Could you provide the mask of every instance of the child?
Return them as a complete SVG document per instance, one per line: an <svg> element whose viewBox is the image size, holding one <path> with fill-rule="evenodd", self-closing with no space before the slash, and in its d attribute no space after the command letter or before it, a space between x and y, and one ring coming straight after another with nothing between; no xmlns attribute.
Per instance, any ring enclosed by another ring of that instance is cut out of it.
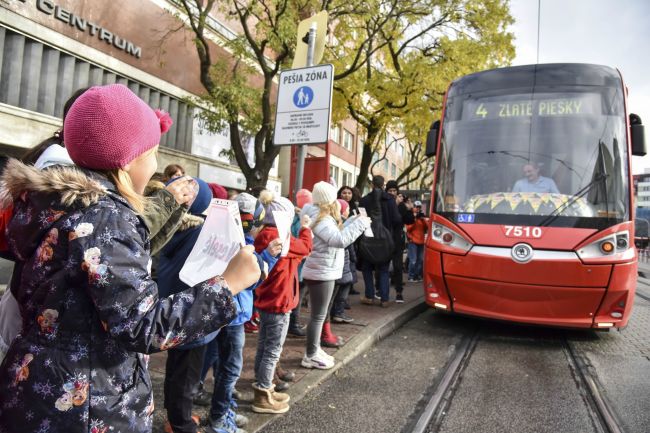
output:
<svg viewBox="0 0 650 433"><path fill-rule="evenodd" d="M289 323L289 313L298 304L298 280L297 269L303 258L311 253L312 245L312 233L308 226L311 222L310 217L304 217L298 239L290 236L290 243L287 255L279 258L266 280L256 288L256 296L255 305L260 313L260 329L255 364L254 400L252 406L252 411L260 413L285 413L289 408L287 394L275 392L272 383L277 363L280 358ZM270 191L263 191L260 195L260 202L264 205L265 215L263 228L255 239L255 249L259 253L268 247L271 242L279 237L273 211L294 213L294 206L288 199L274 196Z"/></svg>
<svg viewBox="0 0 650 433"><path fill-rule="evenodd" d="M357 281L356 258L355 246L352 244L345 248L345 255L343 271L341 278L336 281L335 295L330 303L330 307L331 320L336 323L350 323L355 321L345 313L345 308L350 290ZM320 343L328 347L329 343L339 344L338 338L328 329L331 335L327 335L324 328ZM344 223L349 218L350 207L347 201L343 199L338 199L341 206L341 213Z"/></svg>
<svg viewBox="0 0 650 433"><path fill-rule="evenodd" d="M231 321L236 312L233 296L259 279L259 267L252 251L245 247L230 262L223 274L168 298L159 299L156 285L149 276L148 232L140 215L148 207L142 195L146 184L156 169L156 153L161 134L169 129L171 121L168 115L154 111L124 85L110 85L90 88L72 105L64 124L64 143L76 167L55 167L42 172L14 160L9 162L3 176L3 207L13 201L14 211L7 230L8 245L17 262L11 289L20 307L23 321L23 331L12 343L0 370L0 430L7 432L34 431L55 425L58 431L85 433L92 430L150 432L152 425L153 397L145 353L159 351L216 330ZM37 251L47 237L53 253L46 261L37 259Z"/></svg>
<svg viewBox="0 0 650 433"><path fill-rule="evenodd" d="M216 331L186 344L169 349L167 355L164 385L164 406L167 412L168 423L165 427L165 431L173 432L196 433L198 421L192 415L192 393L199 380L199 373L203 363L203 357L205 350L205 344L215 338ZM159 298L165 298L190 288L180 280L178 276L193 248L199 236L204 222L203 213L209 206L211 198L211 192L206 182L197 178L192 180L199 186L197 195L189 209L189 214L184 217L180 226L169 242L160 250L157 281ZM179 182L181 178L174 178L169 184Z"/></svg>
<svg viewBox="0 0 650 433"><path fill-rule="evenodd" d="M146 193L152 206L156 206L157 212L146 213L142 215L144 222L149 230L149 234L151 241L151 255L155 254L169 239L177 227L181 219L187 210L187 206L181 206L194 197L184 194L187 192L180 183L166 190L163 186L150 194ZM55 166L68 165L74 165L63 144L63 135L62 131L56 131L53 136L46 139L32 148L23 155L21 160L24 164L33 165L40 170ZM19 332L22 322L18 305L11 291L7 289L0 300L0 361L2 361L10 344ZM74 92L64 105L63 114L64 120L73 103L89 88L83 88ZM0 238L4 241L5 220L8 224L14 210L10 206L3 211L3 221ZM0 245L0 251L7 252L7 245ZM7 258L13 261L14 257L7 253Z"/></svg>
<svg viewBox="0 0 650 433"><path fill-rule="evenodd" d="M304 259L298 268L299 288L299 301L297 306L291 311L288 335L296 337L306 337L306 332L301 324L299 319L302 302L304 294L304 285L302 277L302 268L304 264ZM300 218L300 214L303 208L312 203L312 195L310 191L306 189L300 189L296 194L296 210L291 229L293 237L297 237L301 227Z"/></svg>
<svg viewBox="0 0 650 433"><path fill-rule="evenodd" d="M354 243L345 247L343 266L343 272L341 277L335 283L334 290L330 299L326 316L323 325L321 336L321 345L326 347L337 348L343 345L343 339L335 335L330 326L330 317L334 308L335 301L339 303L340 308L344 311L345 301L349 292L348 284L351 284L353 280L352 272L350 270L350 255L348 250L354 248ZM341 217L344 224L349 215L349 203L343 199L338 199ZM345 315L342 310L337 317L340 323L345 321L341 318L344 316L348 319L348 324L354 320ZM342 288L345 293L340 293Z"/></svg>
<svg viewBox="0 0 650 433"><path fill-rule="evenodd" d="M237 302L237 317L227 326L221 329L214 341L210 345L211 357L208 362L214 365L214 390L211 401L210 416L208 424L211 432L218 433L236 431L240 433L245 432L236 428L242 427L248 423L248 418L234 412L233 391L236 383L240 376L243 364L243 351L245 339L244 323L251 318L253 307L253 290L258 283L239 293L235 298ZM260 225L264 217L264 209L255 197L246 193L241 193L235 198L239 207L246 244L253 245L254 238L251 232L254 228ZM279 239L271 241L267 249L261 252L258 258L261 269L267 268L263 273L264 277L268 272L268 268L272 269L276 261L276 257L281 251L282 245Z"/></svg>
<svg viewBox="0 0 650 433"><path fill-rule="evenodd" d="M303 271L303 276L309 289L311 316L307 331L307 341L306 352L301 362L302 367L309 368L328 369L334 367L334 358L324 352L320 347L321 333L325 319L329 312L329 305L333 292L336 280L342 277L344 262L344 248L352 244L370 225L370 217L357 217L349 220L347 225L343 226L335 187L326 182L319 182L314 187L312 194L314 206L309 209L315 219L312 228L314 235L314 246L312 254L306 259Z"/></svg>

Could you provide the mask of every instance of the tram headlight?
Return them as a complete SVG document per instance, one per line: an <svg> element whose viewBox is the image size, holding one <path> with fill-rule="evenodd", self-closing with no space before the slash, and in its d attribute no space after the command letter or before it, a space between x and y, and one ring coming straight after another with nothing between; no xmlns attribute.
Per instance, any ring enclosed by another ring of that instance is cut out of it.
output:
<svg viewBox="0 0 650 433"><path fill-rule="evenodd" d="M623 231L605 236L577 250L577 254L581 259L585 260L602 258L623 259L629 259L633 258L634 253L629 244L629 231Z"/></svg>
<svg viewBox="0 0 650 433"><path fill-rule="evenodd" d="M461 250L458 252L466 252L470 250L472 246L472 244L460 234L449 228L440 224L432 223L431 230L432 235L430 239L443 246Z"/></svg>
<svg viewBox="0 0 650 433"><path fill-rule="evenodd" d="M615 251L615 247L613 243L609 240L608 240L601 242L600 247L601 251L606 254L611 254Z"/></svg>

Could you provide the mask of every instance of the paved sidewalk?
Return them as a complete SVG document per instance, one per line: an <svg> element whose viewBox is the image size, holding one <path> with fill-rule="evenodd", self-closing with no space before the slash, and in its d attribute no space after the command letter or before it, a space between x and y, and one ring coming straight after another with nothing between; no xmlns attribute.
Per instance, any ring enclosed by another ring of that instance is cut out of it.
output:
<svg viewBox="0 0 650 433"><path fill-rule="evenodd" d="M306 339L287 337L281 360L283 368L295 372L296 378L287 392L290 394L292 404L307 395L309 391L331 376L336 370L364 352L376 342L388 335L407 321L426 309L423 299L422 283L406 283L404 292L405 304L398 304L391 302L389 308L382 308L377 305L371 306L361 304L359 295L350 295L351 310L345 311L356 320L351 324L332 324L333 331L345 340L344 346L338 349L324 349L336 358L337 364L331 370L311 370L300 367L300 362L304 353ZM241 413L251 418L251 424L245 428L250 433L257 431L278 416L255 414L249 409L252 398L253 366L258 337L252 334L246 334L246 342L244 352L244 368L236 389L243 393L243 400L239 402ZM162 352L151 356L149 367L154 387L156 409L154 416L154 432L162 432L166 414L163 405L162 385L164 377L166 354ZM195 411L203 421L207 416L207 408L195 406ZM308 322L309 311L306 307L301 310L301 319L304 325ZM211 390L213 386L212 377L208 377L207 389ZM359 282L355 288L363 293L363 282ZM391 288L391 297L394 298L394 292Z"/></svg>
<svg viewBox="0 0 650 433"><path fill-rule="evenodd" d="M638 271L643 273L645 274L645 278L650 278L650 262L647 256L643 255L645 256L640 256L638 262Z"/></svg>

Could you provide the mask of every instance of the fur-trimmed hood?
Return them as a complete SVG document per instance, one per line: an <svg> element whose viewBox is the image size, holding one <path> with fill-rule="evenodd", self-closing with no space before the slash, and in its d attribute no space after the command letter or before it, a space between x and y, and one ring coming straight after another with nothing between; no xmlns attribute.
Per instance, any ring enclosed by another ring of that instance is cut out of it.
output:
<svg viewBox="0 0 650 433"><path fill-rule="evenodd" d="M72 206L76 204L87 207L98 202L101 197L107 195L108 187L99 180L91 178L85 171L73 166L55 166L42 171L32 166L28 166L15 159L9 159L0 180L0 206L6 207L27 193L34 192L48 194L58 194L60 198L60 204L64 206Z"/></svg>
<svg viewBox="0 0 650 433"><path fill-rule="evenodd" d="M13 204L13 214L7 227L7 241L11 254L21 260L31 257L48 236L56 236L54 226L57 221L64 216L97 204L109 195L109 190L114 190L112 183L99 174L72 166L54 166L41 171L34 167L26 165L16 159L10 159L0 179L0 204L3 208Z"/></svg>
<svg viewBox="0 0 650 433"><path fill-rule="evenodd" d="M178 231L184 231L189 229L195 227L201 226L205 221L205 219L201 217L193 215L188 213L184 215L182 219L181 224L178 229Z"/></svg>

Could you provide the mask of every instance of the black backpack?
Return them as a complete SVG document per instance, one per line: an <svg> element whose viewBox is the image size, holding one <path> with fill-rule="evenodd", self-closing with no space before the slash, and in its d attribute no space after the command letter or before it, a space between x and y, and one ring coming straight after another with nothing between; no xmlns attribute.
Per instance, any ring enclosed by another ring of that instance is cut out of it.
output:
<svg viewBox="0 0 650 433"><path fill-rule="evenodd" d="M383 225L383 217L381 205L381 199L382 195L374 193L375 199L371 209L367 209L368 215L372 220L371 227L374 237L368 237L362 234L358 245L359 253L362 259L373 265L384 264L390 262L392 258L395 246L393 236L390 230Z"/></svg>

